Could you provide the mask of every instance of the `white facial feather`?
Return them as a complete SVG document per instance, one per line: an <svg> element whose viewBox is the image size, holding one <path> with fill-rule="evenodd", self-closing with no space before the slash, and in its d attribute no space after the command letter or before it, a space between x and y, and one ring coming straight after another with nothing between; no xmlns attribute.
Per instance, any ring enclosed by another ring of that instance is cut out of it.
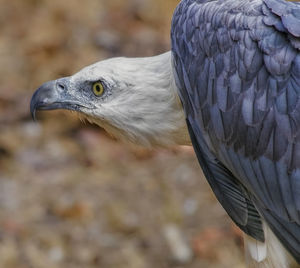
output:
<svg viewBox="0 0 300 268"><path fill-rule="evenodd" d="M88 120L100 125L110 133L120 139L148 146L154 145L191 144L187 129L183 110L177 94L172 71L171 58L171 53L169 52L158 56L146 58L115 58L99 62L85 68L78 73L71 77L71 81L74 86L80 81L86 80L91 81L103 80L111 87L110 91L110 95L103 99L99 98L94 105L98 108L91 110L85 110L84 113Z"/></svg>

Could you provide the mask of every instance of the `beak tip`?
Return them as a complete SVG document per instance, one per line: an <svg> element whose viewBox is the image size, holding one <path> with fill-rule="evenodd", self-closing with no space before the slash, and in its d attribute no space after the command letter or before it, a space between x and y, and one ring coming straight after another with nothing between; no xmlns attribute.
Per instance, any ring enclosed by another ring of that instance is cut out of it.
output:
<svg viewBox="0 0 300 268"><path fill-rule="evenodd" d="M35 95L36 96L37 94L36 93L38 92L35 92L31 100L30 105L30 110L31 116L34 122L35 120L36 122L36 115L37 105L38 107L37 103Z"/></svg>
<svg viewBox="0 0 300 268"><path fill-rule="evenodd" d="M36 122L37 122L36 114L36 110L34 109L35 110L31 111L31 116L33 121Z"/></svg>

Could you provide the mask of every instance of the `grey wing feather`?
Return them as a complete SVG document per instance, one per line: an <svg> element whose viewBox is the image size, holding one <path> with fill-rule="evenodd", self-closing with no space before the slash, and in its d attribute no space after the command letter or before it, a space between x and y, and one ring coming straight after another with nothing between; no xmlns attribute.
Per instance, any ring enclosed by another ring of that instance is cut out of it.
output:
<svg viewBox="0 0 300 268"><path fill-rule="evenodd" d="M191 138L194 145L195 151L204 173L217 198L233 221L246 233L260 241L264 241L264 237L263 228L259 213L257 211L252 202L249 198L244 188L227 168L211 154L209 150L206 146L201 133L195 133L192 126L195 122L191 119L187 119L187 123Z"/></svg>
<svg viewBox="0 0 300 268"><path fill-rule="evenodd" d="M206 175L212 187L221 203L236 223L248 213L245 204L245 200L250 200L265 218L275 233L298 261L300 262L300 130L300 12L300 4L279 0L258 0L248 1L222 0L208 1L183 0L175 12L172 25L172 48L174 60L174 71L180 96L185 110L193 144L203 169L211 169ZM205 145L216 160L214 164L200 157ZM234 201L237 188L244 202ZM241 206L231 213L234 209L229 206ZM225 191L233 185L235 190ZM220 165L229 171L224 173ZM285 239L286 234L294 239ZM244 227L249 223L242 222ZM199 141L199 135L204 136ZM246 188L246 193L240 190ZM221 186L223 180L226 185Z"/></svg>

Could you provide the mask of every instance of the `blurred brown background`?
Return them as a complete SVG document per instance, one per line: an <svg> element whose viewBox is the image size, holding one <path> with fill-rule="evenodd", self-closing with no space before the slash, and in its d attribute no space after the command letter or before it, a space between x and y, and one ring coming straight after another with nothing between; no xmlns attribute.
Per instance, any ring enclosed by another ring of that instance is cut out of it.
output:
<svg viewBox="0 0 300 268"><path fill-rule="evenodd" d="M84 66L108 57L124 55L129 56L150 56L169 50L170 46L169 36L171 16L178 0L87 0L83 1L67 0L0 0L0 268L79 268L106 267L110 268L221 267L244 268L241 237L213 196L202 174L191 148L156 149L152 151L129 147L117 142L108 136L98 127L81 123L74 115L60 111L39 113L39 124L32 123L29 112L30 96L36 88L45 81L72 74Z"/></svg>

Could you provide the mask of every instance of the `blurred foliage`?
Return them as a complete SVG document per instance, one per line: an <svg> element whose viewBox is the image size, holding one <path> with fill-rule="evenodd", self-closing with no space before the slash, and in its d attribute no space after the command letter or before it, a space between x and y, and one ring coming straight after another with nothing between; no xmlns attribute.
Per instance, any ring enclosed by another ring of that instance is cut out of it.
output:
<svg viewBox="0 0 300 268"><path fill-rule="evenodd" d="M0 169L0 268L60 268L105 267L111 268L220 267L243 268L240 234L215 199L203 177L192 149L186 147L151 151L140 148L133 148L118 143L97 127L83 124L72 114L59 111L39 114L39 124L30 121L29 102L35 88L45 81L72 74L87 64L112 56L151 56L170 49L169 33L172 14L178 0L87 0L83 1L67 0L0 0Z"/></svg>

